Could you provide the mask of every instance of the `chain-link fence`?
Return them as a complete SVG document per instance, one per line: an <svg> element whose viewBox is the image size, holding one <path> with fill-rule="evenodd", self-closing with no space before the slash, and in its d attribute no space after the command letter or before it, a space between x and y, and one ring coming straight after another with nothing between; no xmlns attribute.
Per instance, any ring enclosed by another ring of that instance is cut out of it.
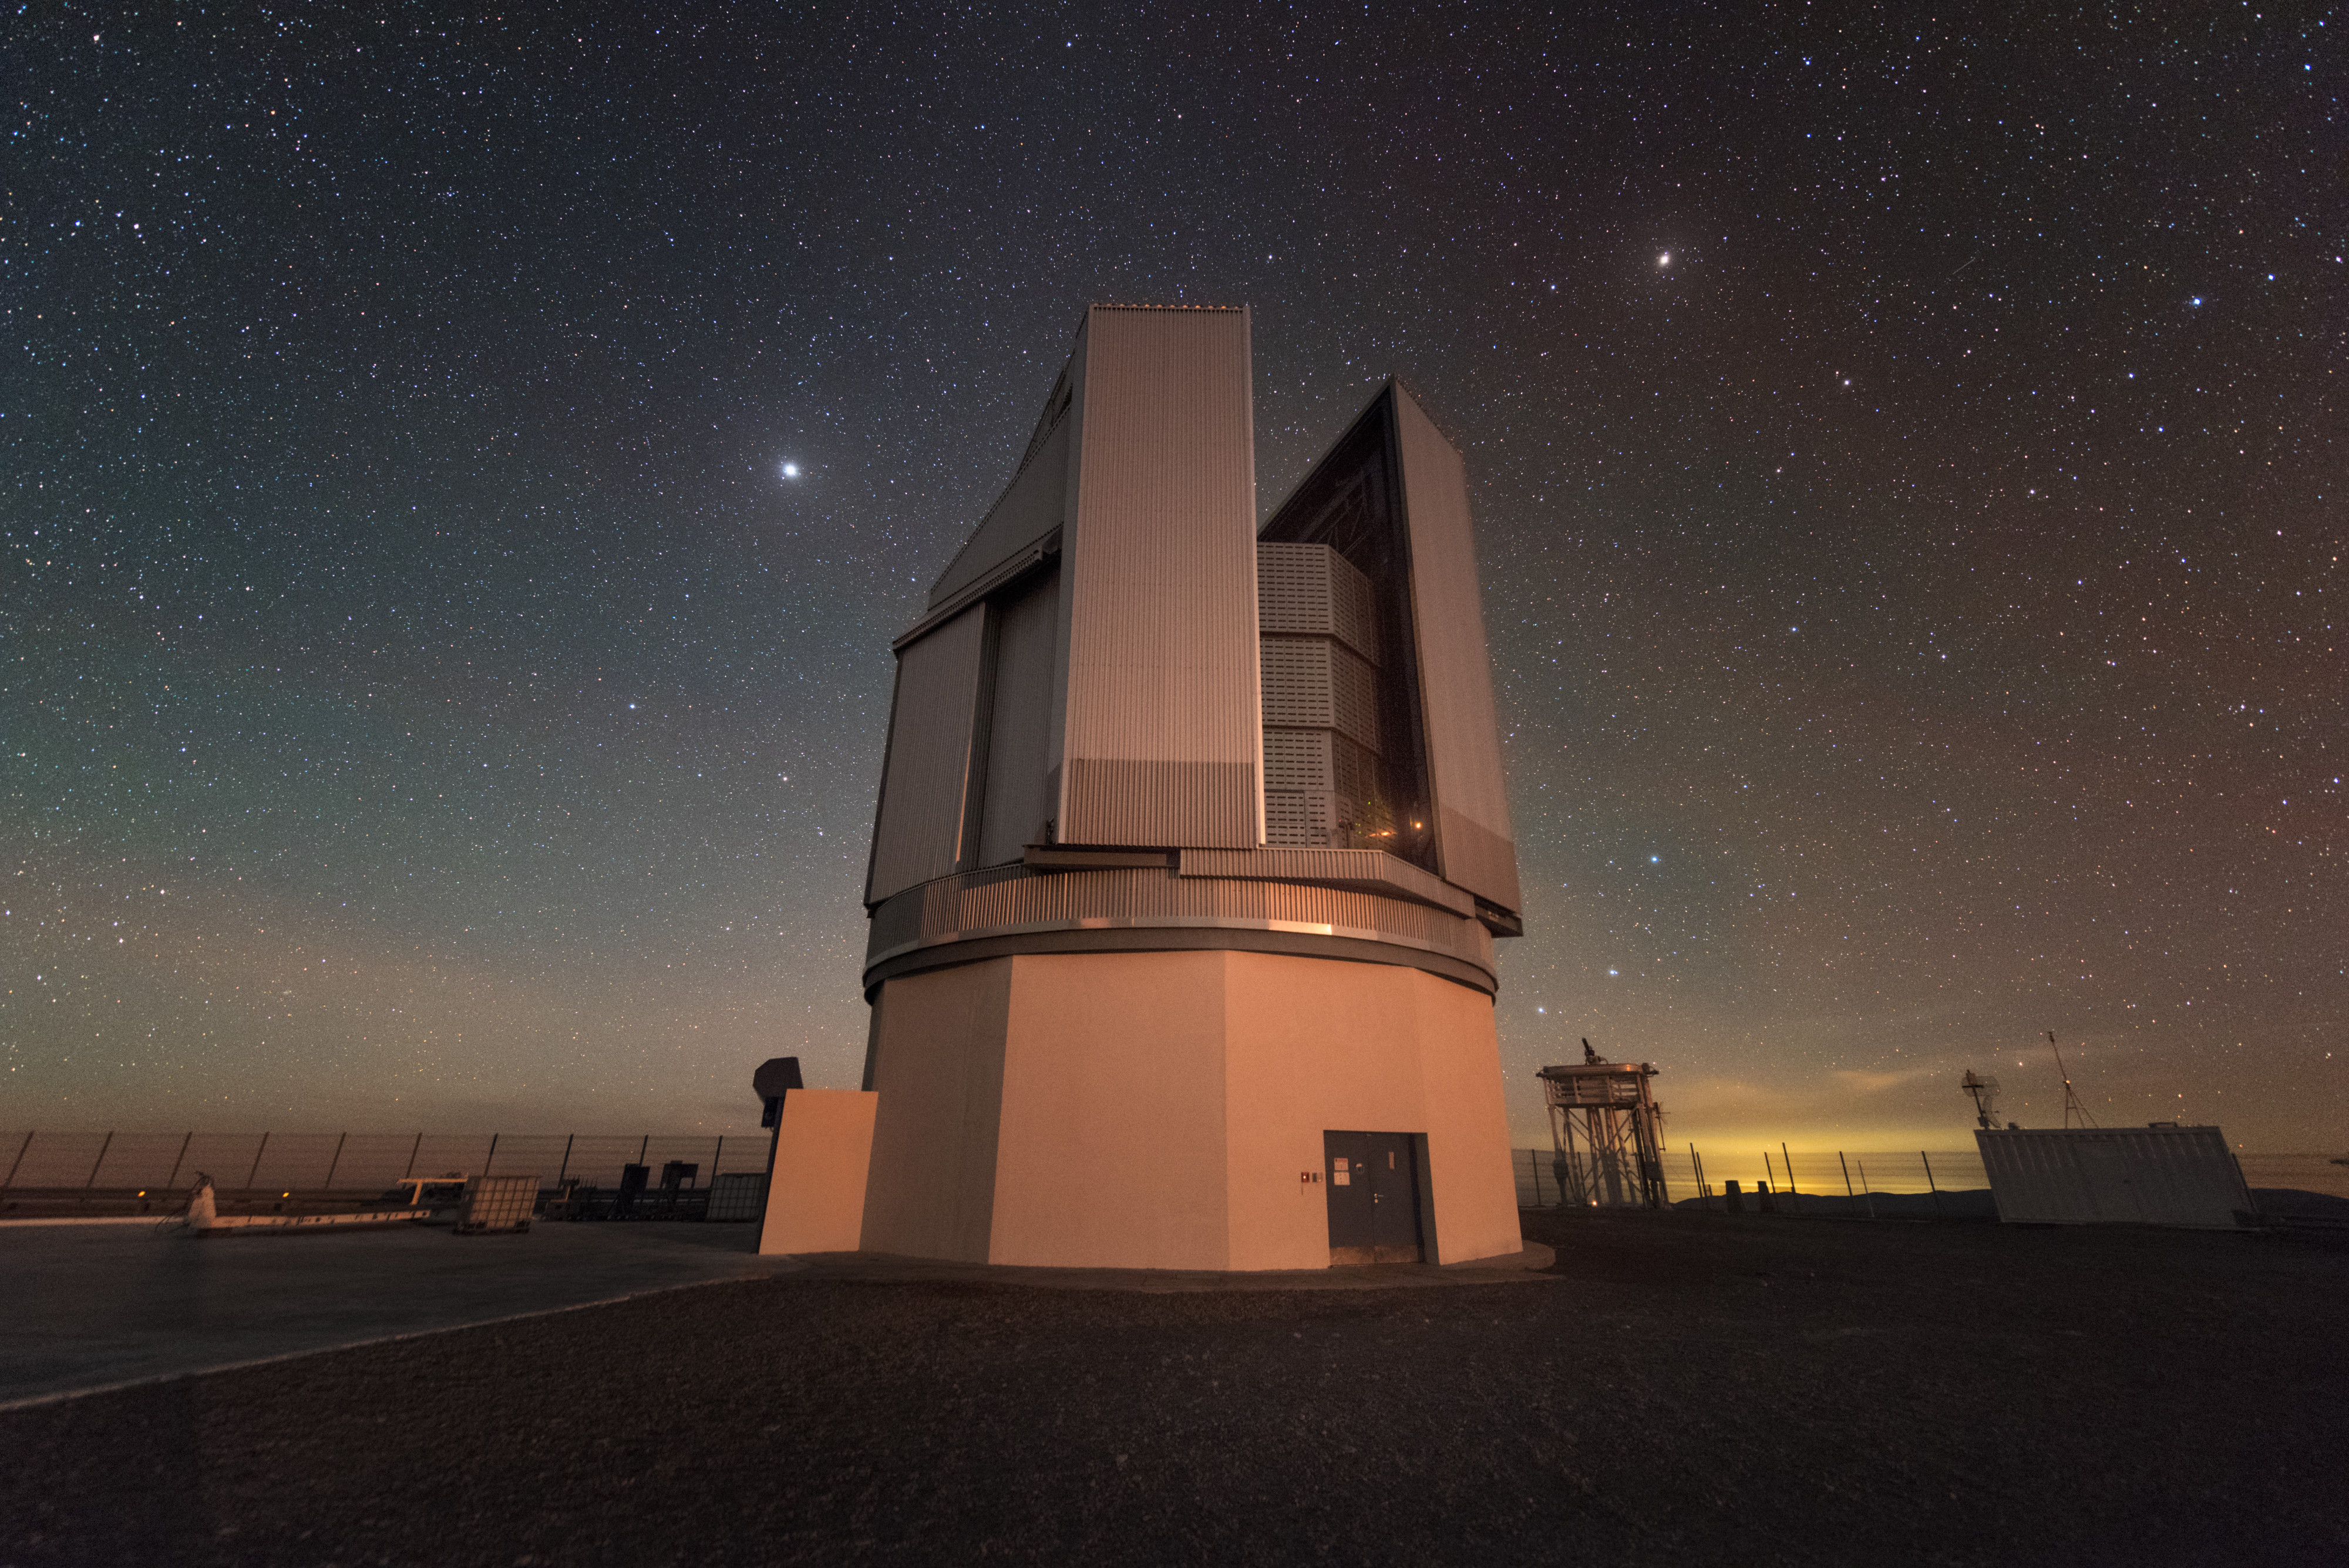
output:
<svg viewBox="0 0 2349 1568"><path fill-rule="evenodd" d="M694 1184L707 1186L718 1173L764 1171L771 1135L753 1128L723 1134L168 1133L5 1131L0 1138L0 1197L110 1196L186 1189L202 1171L222 1191L314 1196L379 1194L405 1178L434 1176L533 1175L550 1188L567 1177L592 1187L617 1187L624 1164L647 1164L657 1172L672 1161L692 1165Z"/></svg>

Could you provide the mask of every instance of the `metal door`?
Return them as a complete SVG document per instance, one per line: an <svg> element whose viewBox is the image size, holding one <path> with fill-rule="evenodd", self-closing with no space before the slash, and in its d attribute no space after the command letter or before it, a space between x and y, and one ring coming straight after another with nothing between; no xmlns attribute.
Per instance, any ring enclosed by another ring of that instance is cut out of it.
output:
<svg viewBox="0 0 2349 1568"><path fill-rule="evenodd" d="M1333 1264L1423 1261L1423 1253L1419 1217L1420 1199L1414 1136L1403 1133L1330 1131L1325 1132L1325 1187L1328 1196L1330 1260Z"/></svg>

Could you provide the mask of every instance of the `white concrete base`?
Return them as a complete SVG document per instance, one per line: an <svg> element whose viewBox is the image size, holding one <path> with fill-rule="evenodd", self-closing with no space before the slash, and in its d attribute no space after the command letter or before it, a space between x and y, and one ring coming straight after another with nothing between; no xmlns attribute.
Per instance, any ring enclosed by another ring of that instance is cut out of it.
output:
<svg viewBox="0 0 2349 1568"><path fill-rule="evenodd" d="M759 1248L761 1255L852 1251L858 1247L874 1135L876 1095L869 1092L793 1089L785 1094Z"/></svg>
<svg viewBox="0 0 2349 1568"><path fill-rule="evenodd" d="M1448 1264L1522 1251L1491 999L1413 968L1272 954L1209 950L1020 955L888 980L875 999L874 1085L880 1096L860 1242L864 1251L962 1262L1054 1267L1247 1271L1328 1267L1330 1255L1322 1134L1332 1129L1420 1134L1427 1149L1426 1262Z"/></svg>

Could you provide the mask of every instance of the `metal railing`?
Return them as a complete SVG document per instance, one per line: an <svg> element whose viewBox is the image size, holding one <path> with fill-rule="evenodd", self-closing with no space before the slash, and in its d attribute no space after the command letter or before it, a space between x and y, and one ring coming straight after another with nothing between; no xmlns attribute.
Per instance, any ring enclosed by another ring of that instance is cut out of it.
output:
<svg viewBox="0 0 2349 1568"><path fill-rule="evenodd" d="M771 1134L752 1127L722 1134L528 1134L116 1132L0 1131L0 1201L24 1198L118 1197L140 1191L184 1189L201 1170L223 1192L375 1194L405 1179L454 1173L535 1175L551 1187L569 1177L590 1186L617 1187L624 1164L648 1164L656 1172L670 1160L694 1164L696 1184L706 1187L718 1173L765 1170Z"/></svg>

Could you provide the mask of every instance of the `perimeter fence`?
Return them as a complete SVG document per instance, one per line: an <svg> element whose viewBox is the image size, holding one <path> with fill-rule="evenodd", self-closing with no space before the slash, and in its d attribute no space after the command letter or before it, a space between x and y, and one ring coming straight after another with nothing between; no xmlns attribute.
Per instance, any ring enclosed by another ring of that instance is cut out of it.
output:
<svg viewBox="0 0 2349 1568"><path fill-rule="evenodd" d="M209 1175L220 1192L315 1197L379 1194L405 1178L533 1174L551 1188L568 1177L587 1186L616 1188L627 1163L660 1168L674 1160L695 1166L694 1183L706 1187L718 1173L765 1171L771 1134L753 1128L722 1134L543 1134L109 1132L0 1131L0 1197L122 1196L187 1189L199 1172Z"/></svg>
<svg viewBox="0 0 2349 1568"><path fill-rule="evenodd" d="M1980 1155L1974 1149L1900 1151L1792 1151L1785 1147L1740 1153L1724 1147L1709 1151L1686 1146L1663 1155L1663 1176L1668 1203L1702 1197L1721 1198L1733 1180L1748 1195L1762 1190L1858 1201L1872 1194L1889 1197L1982 1190L1990 1186ZM1521 1207L1559 1207L1567 1199L1551 1149L1523 1148L1515 1151L1517 1191Z"/></svg>
<svg viewBox="0 0 2349 1568"><path fill-rule="evenodd" d="M1986 1191L1990 1184L1980 1154L1973 1148L1907 1151L1793 1151L1783 1145L1774 1150L1684 1147L1666 1154L1662 1162L1668 1202L1707 1197L1718 1201L1733 1180L1749 1199L1766 1182L1769 1191L1862 1203L1870 1196L1898 1198ZM2240 1153L2236 1158L2248 1187L2257 1189L2293 1189L2349 1199L2349 1165L2342 1158L2313 1153ZM1565 1198L1551 1149L1515 1149L1517 1196L1523 1207L1560 1207ZM1892 1211L1909 1213L1914 1204L1894 1205ZM1798 1201L1783 1211L1806 1212ZM1843 1206L1808 1211L1845 1212Z"/></svg>

